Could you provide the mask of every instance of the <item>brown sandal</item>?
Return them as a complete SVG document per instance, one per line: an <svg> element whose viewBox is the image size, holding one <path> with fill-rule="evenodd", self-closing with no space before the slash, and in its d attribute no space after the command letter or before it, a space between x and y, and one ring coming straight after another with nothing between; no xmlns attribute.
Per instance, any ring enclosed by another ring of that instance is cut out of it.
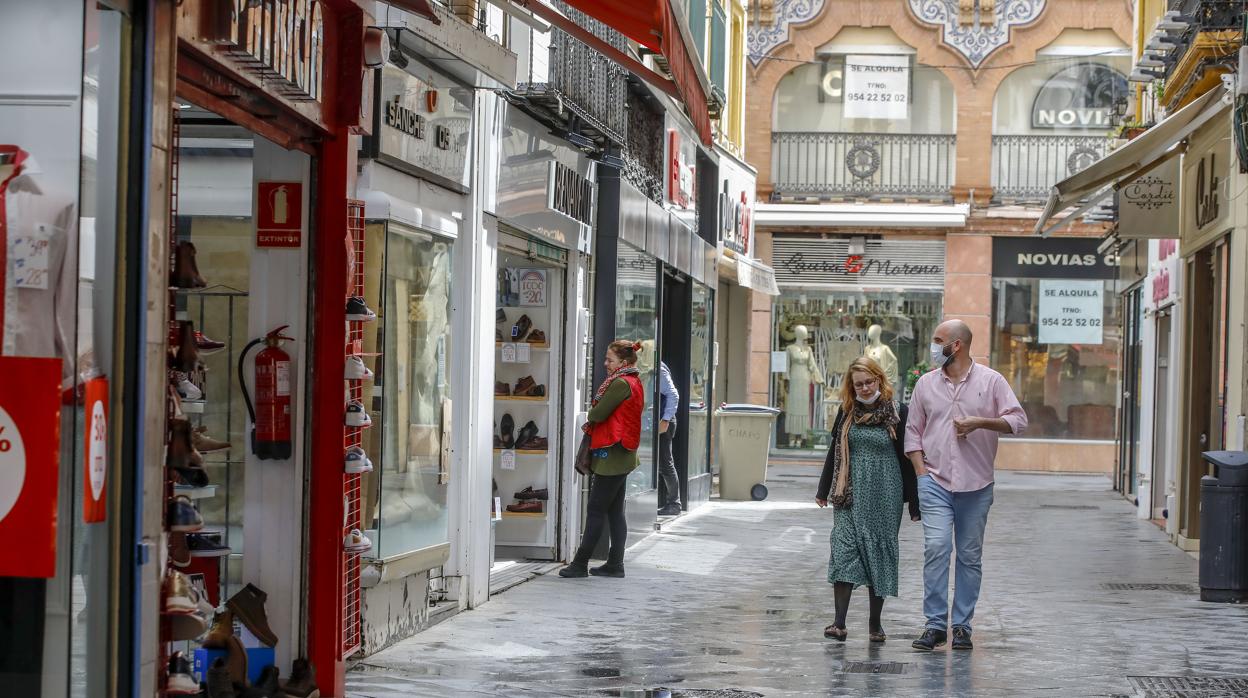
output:
<svg viewBox="0 0 1248 698"><path fill-rule="evenodd" d="M841 642L845 642L847 638L847 630L844 628L840 628L834 625L825 626L824 633L825 638L833 639Z"/></svg>
<svg viewBox="0 0 1248 698"><path fill-rule="evenodd" d="M882 643L886 642L887 636L882 630L877 632L871 632L869 635L869 641L872 643Z"/></svg>

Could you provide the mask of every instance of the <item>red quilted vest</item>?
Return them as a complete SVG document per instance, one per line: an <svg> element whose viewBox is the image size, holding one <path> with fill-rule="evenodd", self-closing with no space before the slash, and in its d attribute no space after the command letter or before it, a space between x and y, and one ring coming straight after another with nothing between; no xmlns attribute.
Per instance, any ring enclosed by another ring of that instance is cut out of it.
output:
<svg viewBox="0 0 1248 698"><path fill-rule="evenodd" d="M624 380L630 387L631 395L614 410L606 421L592 425L591 438L591 449L605 448L620 443L625 449L636 451L640 443L641 429L641 420L645 402L644 391L640 380L634 375L626 375L616 380Z"/></svg>

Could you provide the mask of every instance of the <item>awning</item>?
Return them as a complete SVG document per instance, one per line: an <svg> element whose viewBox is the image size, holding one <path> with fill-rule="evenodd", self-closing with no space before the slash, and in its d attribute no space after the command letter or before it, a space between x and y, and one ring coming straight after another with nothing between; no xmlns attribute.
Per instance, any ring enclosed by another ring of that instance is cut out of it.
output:
<svg viewBox="0 0 1248 698"><path fill-rule="evenodd" d="M763 293L772 296L778 296L780 292L777 283L774 269L770 266L751 257L725 249L719 258L720 278L726 281L737 283L740 287Z"/></svg>
<svg viewBox="0 0 1248 698"><path fill-rule="evenodd" d="M1163 162L1180 154L1182 149L1174 146L1209 121L1224 113L1230 107L1221 101L1222 90L1218 89L1207 93L1121 147L1113 151L1089 167L1056 184L1035 227L1035 233L1046 235L1071 222L1099 203L1115 189L1139 177ZM1058 213L1077 205L1076 209L1068 213L1056 222L1049 222Z"/></svg>
<svg viewBox="0 0 1248 698"><path fill-rule="evenodd" d="M704 145L712 146L712 128L708 110L709 83L702 64L691 56L691 39L671 5L672 0L565 0L567 4L606 24L641 46L661 54L666 58L672 78L668 79L579 26L541 0L511 0L592 48L649 83L682 101Z"/></svg>
<svg viewBox="0 0 1248 698"><path fill-rule="evenodd" d="M423 17L429 20L435 24L441 24L441 19L433 9L430 4L429 0L385 0L387 4Z"/></svg>
<svg viewBox="0 0 1248 698"><path fill-rule="evenodd" d="M965 204L943 205L879 204L769 204L756 204L754 214L755 227L791 226L796 227L902 227L936 228L964 227L969 214L969 206Z"/></svg>

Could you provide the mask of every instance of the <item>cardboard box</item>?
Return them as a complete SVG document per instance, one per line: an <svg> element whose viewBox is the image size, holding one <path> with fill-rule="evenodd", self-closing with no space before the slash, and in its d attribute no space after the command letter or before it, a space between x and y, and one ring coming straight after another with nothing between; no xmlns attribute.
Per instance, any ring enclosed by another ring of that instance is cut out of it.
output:
<svg viewBox="0 0 1248 698"><path fill-rule="evenodd" d="M259 678L261 673L265 667L275 664L275 650L270 647L261 647L245 649L248 659L247 672L248 682L255 683ZM193 675L198 682L206 682L208 669L217 658L224 658L227 654L227 650L198 648L193 654Z"/></svg>

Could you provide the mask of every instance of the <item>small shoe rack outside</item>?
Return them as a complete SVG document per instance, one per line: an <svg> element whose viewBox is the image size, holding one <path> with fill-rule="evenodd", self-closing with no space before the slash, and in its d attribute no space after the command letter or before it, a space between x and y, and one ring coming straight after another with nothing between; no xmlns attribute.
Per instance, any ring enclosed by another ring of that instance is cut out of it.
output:
<svg viewBox="0 0 1248 698"><path fill-rule="evenodd" d="M346 659L357 651L361 644L361 616L360 553L343 550L343 587L342 658ZM352 297L363 297L365 292L365 278L364 201L348 200L348 240L350 259L347 297L344 304ZM344 541L353 531L361 529L362 475L346 473L343 478L344 518L342 537ZM362 351L364 321L349 321L344 360L344 368L348 358ZM344 425L343 451L362 446L362 434L364 427L353 427ZM346 380L348 404L363 404L363 380Z"/></svg>

